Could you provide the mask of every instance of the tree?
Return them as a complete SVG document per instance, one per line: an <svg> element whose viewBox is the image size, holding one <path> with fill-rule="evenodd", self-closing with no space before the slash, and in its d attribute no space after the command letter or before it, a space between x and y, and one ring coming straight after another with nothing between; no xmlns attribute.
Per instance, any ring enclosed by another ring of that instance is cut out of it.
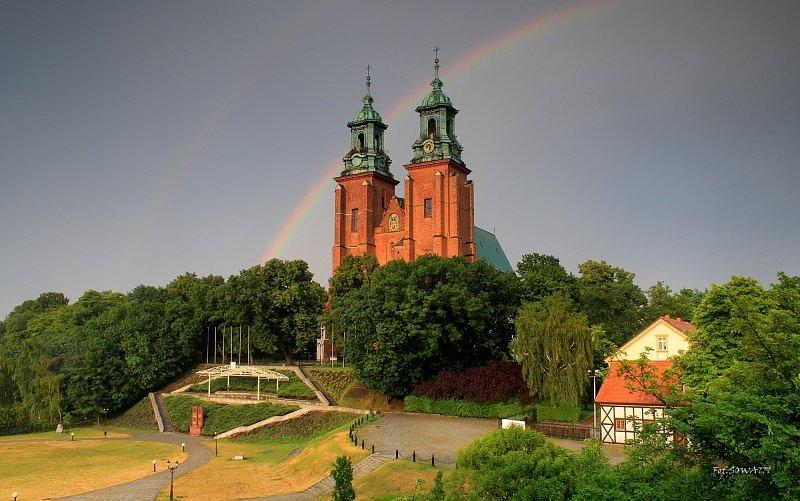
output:
<svg viewBox="0 0 800 501"><path fill-rule="evenodd" d="M580 310L587 315L590 325L598 324L602 326L609 340L617 346L621 346L643 327L643 309L647 302L647 298L639 287L633 281L635 275L621 268L610 265L603 261L595 261L589 260L579 265L578 291Z"/></svg>
<svg viewBox="0 0 800 501"><path fill-rule="evenodd" d="M346 455L342 455L337 457L333 464L331 474L334 480L334 488L332 494L333 501L351 501L355 500L355 493L352 485L353 475L353 468L350 458Z"/></svg>
<svg viewBox="0 0 800 501"><path fill-rule="evenodd" d="M688 437L700 463L705 465L762 466L770 468L753 475L742 475L733 480L740 498L796 499L800 497L800 488L796 481L800 474L800 380L797 369L800 364L800 277L791 277L781 273L776 284L766 290L752 278L734 277L725 285L711 287L695 313L696 332L690 334L691 349L676 361L684 374L687 392L678 396L681 400L672 413L670 425Z"/></svg>
<svg viewBox="0 0 800 501"><path fill-rule="evenodd" d="M365 284L379 267L376 257L372 254L366 254L359 256L345 256L339 266L337 267L329 281L329 293L333 302L342 297L349 292L356 290Z"/></svg>
<svg viewBox="0 0 800 501"><path fill-rule="evenodd" d="M648 289L646 293L648 302L644 312L644 323L648 324L665 315L690 320L693 316L695 310L701 301L704 293L695 289L684 288L674 294L669 286L660 281Z"/></svg>
<svg viewBox="0 0 800 501"><path fill-rule="evenodd" d="M558 258L550 255L534 253L523 255L521 260L517 265L517 272L520 277L524 301L538 301L559 292L568 297L574 298L576 294L576 278L561 265Z"/></svg>
<svg viewBox="0 0 800 501"><path fill-rule="evenodd" d="M576 312L572 301L559 293L538 302L525 304L515 322L517 335L511 344L512 353L522 363L522 371L531 393L540 396L553 405L577 405L586 390L586 374L593 364L591 333L584 315Z"/></svg>
<svg viewBox="0 0 800 501"><path fill-rule="evenodd" d="M361 287L344 295L339 302L338 311L340 325L347 326L347 358L354 361L356 373L367 387L393 397L402 397L410 393L420 381L431 378L445 368L455 370L508 356L508 345L513 333L513 319L519 304L519 291L514 274L499 272L482 260L471 264L460 258L445 259L435 256L423 256L413 262L393 261L375 271L370 280Z"/></svg>

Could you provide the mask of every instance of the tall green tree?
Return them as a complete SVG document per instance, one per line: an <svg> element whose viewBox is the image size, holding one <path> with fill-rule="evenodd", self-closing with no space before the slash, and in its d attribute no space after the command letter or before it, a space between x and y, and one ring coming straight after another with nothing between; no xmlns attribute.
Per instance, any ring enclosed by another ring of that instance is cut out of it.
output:
<svg viewBox="0 0 800 501"><path fill-rule="evenodd" d="M567 271L560 263L559 259L550 255L535 253L523 255L521 260L517 265L517 272L521 280L522 293L524 301L538 301L556 293L560 293L568 297L575 298L577 281L575 277Z"/></svg>
<svg viewBox="0 0 800 501"><path fill-rule="evenodd" d="M355 492L352 485L353 475L353 467L350 458L346 455L342 455L337 457L332 466L331 475L334 480L334 486L332 494L333 501L351 501L355 500Z"/></svg>
<svg viewBox="0 0 800 501"><path fill-rule="evenodd" d="M578 405L586 390L587 370L593 366L592 336L585 315L576 312L573 302L568 298L558 293L538 302L525 304L515 320L516 336L511 344L513 355L521 362L523 375L532 395L537 395L554 405Z"/></svg>
<svg viewBox="0 0 800 501"><path fill-rule="evenodd" d="M344 295L339 302L338 315L347 335L347 359L354 361L356 372L367 387L394 397L406 396L420 381L434 376L443 369L457 369L508 356L508 344L513 334L513 318L520 303L517 279L512 273L500 273L483 260L470 264L460 258L445 259L434 256L423 256L413 262L393 261L375 271L370 280L361 287Z"/></svg>
<svg viewBox="0 0 800 501"><path fill-rule="evenodd" d="M703 297L703 292L695 289L684 288L677 292L673 292L670 287L663 282L659 281L648 289L646 293L647 299L647 305L644 311L643 320L646 325L664 315L691 320L697 307L700 303Z"/></svg>
<svg viewBox="0 0 800 501"><path fill-rule="evenodd" d="M595 261L589 260L579 265L578 292L580 310L587 315L590 325L600 324L608 339L615 345L621 346L636 334L643 326L643 310L647 303L647 298L638 285L634 283L634 274L622 268L613 266L603 261Z"/></svg>

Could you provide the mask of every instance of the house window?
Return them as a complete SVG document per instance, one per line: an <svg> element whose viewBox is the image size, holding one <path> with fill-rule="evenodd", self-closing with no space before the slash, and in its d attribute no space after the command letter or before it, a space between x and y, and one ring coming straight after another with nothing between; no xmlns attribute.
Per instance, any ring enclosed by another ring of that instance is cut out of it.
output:
<svg viewBox="0 0 800 501"><path fill-rule="evenodd" d="M658 351L667 351L667 341L666 337L661 337L657 339L658 343Z"/></svg>
<svg viewBox="0 0 800 501"><path fill-rule="evenodd" d="M427 198L425 199L424 200L424 218L428 218L432 217L432 200L431 198Z"/></svg>
<svg viewBox="0 0 800 501"><path fill-rule="evenodd" d="M351 211L351 231L355 232L358 231L359 224L358 219L359 213L359 209L354 207Z"/></svg>
<svg viewBox="0 0 800 501"><path fill-rule="evenodd" d="M626 419L624 418L615 418L614 423L615 427L615 431L626 431Z"/></svg>

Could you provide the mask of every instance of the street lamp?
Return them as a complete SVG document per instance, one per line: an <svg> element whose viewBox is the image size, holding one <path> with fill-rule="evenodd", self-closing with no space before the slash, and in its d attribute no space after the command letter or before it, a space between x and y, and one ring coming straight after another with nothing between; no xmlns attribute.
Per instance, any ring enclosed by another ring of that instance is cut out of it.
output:
<svg viewBox="0 0 800 501"><path fill-rule="evenodd" d="M153 460L152 461L153 472L156 472L156 460L155 459Z"/></svg>
<svg viewBox="0 0 800 501"><path fill-rule="evenodd" d="M71 441L74 441L74 432L72 432L70 433Z"/></svg>
<svg viewBox="0 0 800 501"><path fill-rule="evenodd" d="M17 501L18 494L19 493L15 491L15 492L12 493L13 499L15 501Z"/></svg>
<svg viewBox="0 0 800 501"><path fill-rule="evenodd" d="M215 456L218 456L218 438L217 434L214 434L215 448Z"/></svg>
<svg viewBox="0 0 800 501"><path fill-rule="evenodd" d="M185 452L185 446L186 446L185 442L183 442L181 443L182 451L183 452Z"/></svg>
<svg viewBox="0 0 800 501"><path fill-rule="evenodd" d="M170 492L169 497L170 501L173 501L174 497L173 496L173 490L174 472L175 470L178 466L178 461L176 460L174 464L170 463L170 461L167 461L167 465L171 475L170 480Z"/></svg>
<svg viewBox="0 0 800 501"><path fill-rule="evenodd" d="M596 410L596 380L601 371L595 369L587 371L587 372L593 381L593 434L597 435Z"/></svg>

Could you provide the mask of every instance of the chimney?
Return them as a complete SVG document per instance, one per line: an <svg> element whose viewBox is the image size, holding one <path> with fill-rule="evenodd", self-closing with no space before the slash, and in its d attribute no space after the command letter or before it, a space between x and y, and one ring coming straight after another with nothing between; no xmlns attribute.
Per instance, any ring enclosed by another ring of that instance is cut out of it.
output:
<svg viewBox="0 0 800 501"><path fill-rule="evenodd" d="M680 322L681 320L682 322L682 318L681 317L677 317L676 320Z"/></svg>

